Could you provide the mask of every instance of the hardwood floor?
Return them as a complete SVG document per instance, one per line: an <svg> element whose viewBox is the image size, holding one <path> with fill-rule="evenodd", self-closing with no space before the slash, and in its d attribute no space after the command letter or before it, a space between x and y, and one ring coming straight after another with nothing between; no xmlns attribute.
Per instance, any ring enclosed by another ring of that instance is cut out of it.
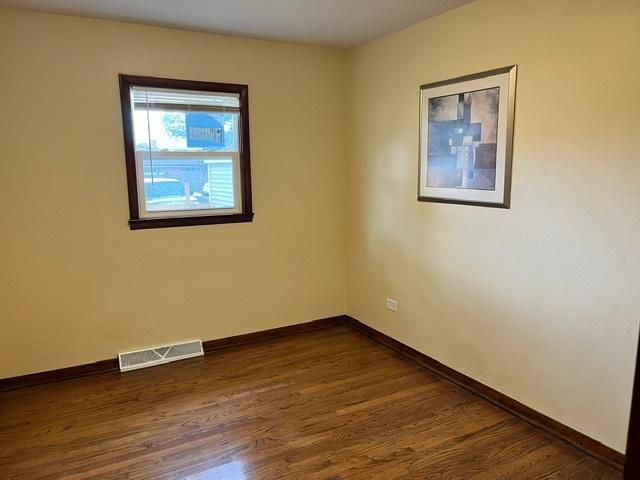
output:
<svg viewBox="0 0 640 480"><path fill-rule="evenodd" d="M0 393L0 479L7 479L226 479L437 479L535 479L620 479L621 473L484 400L405 359L344 325L215 352L205 357L123 374L111 373Z"/></svg>

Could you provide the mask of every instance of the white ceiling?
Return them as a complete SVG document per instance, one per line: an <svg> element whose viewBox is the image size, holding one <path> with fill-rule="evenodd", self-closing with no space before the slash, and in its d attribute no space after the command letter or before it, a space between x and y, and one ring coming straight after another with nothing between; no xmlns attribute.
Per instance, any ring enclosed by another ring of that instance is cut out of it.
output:
<svg viewBox="0 0 640 480"><path fill-rule="evenodd" d="M209 32L336 47L350 47L398 30L471 1L467 0L180 0L0 0L0 7L13 8L118 20Z"/></svg>

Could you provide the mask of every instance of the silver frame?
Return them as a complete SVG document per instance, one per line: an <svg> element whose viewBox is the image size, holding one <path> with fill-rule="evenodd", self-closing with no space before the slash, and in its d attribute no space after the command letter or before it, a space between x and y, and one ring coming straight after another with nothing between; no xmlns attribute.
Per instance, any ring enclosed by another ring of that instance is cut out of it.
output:
<svg viewBox="0 0 640 480"><path fill-rule="evenodd" d="M514 131L517 64L473 74L457 77L452 79L420 85L420 96L418 142L418 201L481 206L510 209L512 174L513 141ZM483 202L466 200L452 199L420 195L420 174L422 167L422 138L423 94L426 89L454 84L487 77L509 73L509 91L507 107L507 121L505 153L505 170L504 189L502 203Z"/></svg>

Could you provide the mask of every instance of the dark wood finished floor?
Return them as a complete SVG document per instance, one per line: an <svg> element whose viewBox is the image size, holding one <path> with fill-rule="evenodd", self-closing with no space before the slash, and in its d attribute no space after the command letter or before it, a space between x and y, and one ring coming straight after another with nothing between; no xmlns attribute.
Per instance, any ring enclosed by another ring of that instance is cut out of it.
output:
<svg viewBox="0 0 640 480"><path fill-rule="evenodd" d="M398 478L479 479L599 479L622 478L617 471L467 391L440 378L347 327L343 326L223 350L200 358L125 374L103 374L0 394L0 479L8 479L221 479L394 479Z"/></svg>

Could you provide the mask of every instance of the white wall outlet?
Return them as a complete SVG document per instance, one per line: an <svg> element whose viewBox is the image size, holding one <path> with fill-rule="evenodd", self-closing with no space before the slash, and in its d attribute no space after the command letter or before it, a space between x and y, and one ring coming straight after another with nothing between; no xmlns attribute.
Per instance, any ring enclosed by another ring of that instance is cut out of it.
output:
<svg viewBox="0 0 640 480"><path fill-rule="evenodd" d="M397 312L398 310L398 301L388 298L386 300L386 308L392 311Z"/></svg>

